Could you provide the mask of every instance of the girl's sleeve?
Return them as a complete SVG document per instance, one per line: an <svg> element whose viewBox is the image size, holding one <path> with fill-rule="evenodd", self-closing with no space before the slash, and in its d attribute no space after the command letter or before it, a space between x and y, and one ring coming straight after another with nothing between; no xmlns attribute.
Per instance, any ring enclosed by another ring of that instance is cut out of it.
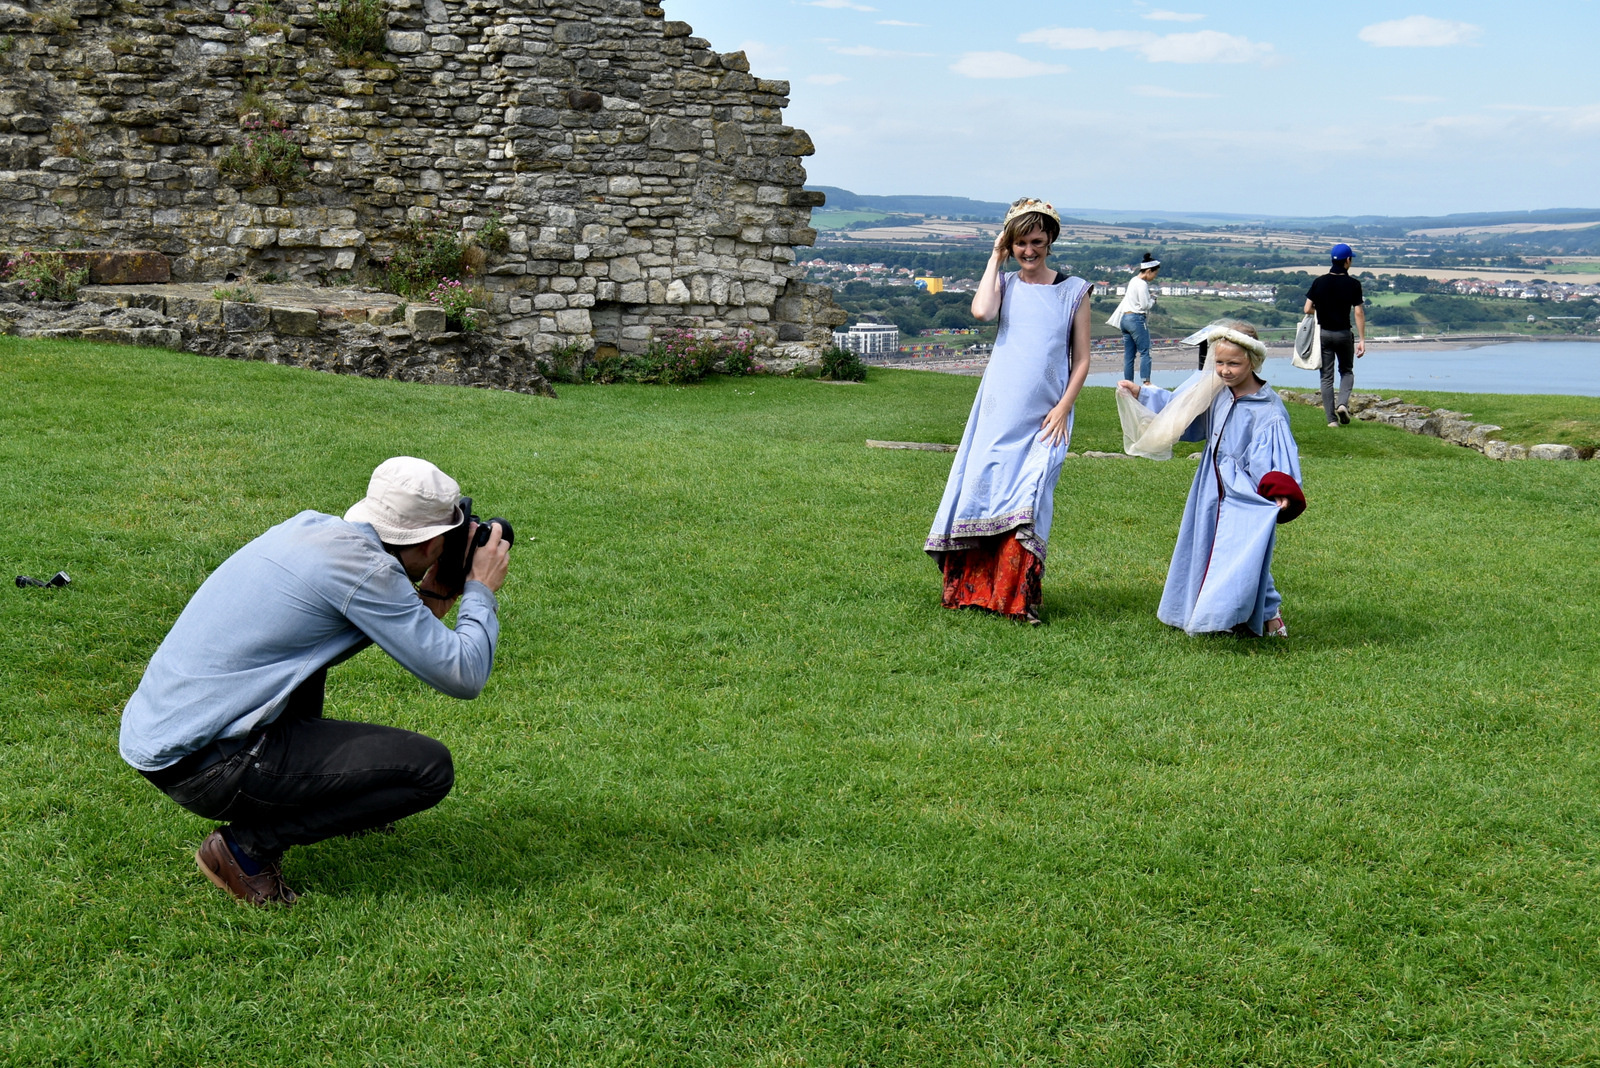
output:
<svg viewBox="0 0 1600 1068"><path fill-rule="evenodd" d="M1138 398L1142 406L1157 414L1164 409L1174 396L1174 391L1149 384L1144 384L1141 388Z"/></svg>
<svg viewBox="0 0 1600 1068"><path fill-rule="evenodd" d="M1305 510L1306 502L1301 482L1302 478L1297 446L1290 431L1286 413L1274 412L1271 416L1257 423L1252 430L1252 437L1246 456L1246 470L1257 485L1257 491L1263 498L1288 497L1291 504L1278 516L1278 523L1290 522Z"/></svg>
<svg viewBox="0 0 1600 1068"><path fill-rule="evenodd" d="M1153 412L1159 413L1179 394L1192 387L1198 376L1194 376L1174 390L1147 384L1142 386L1139 397L1141 405ZM1178 440L1186 442L1196 442L1205 441L1208 435L1207 424L1208 412L1203 412L1185 430Z"/></svg>

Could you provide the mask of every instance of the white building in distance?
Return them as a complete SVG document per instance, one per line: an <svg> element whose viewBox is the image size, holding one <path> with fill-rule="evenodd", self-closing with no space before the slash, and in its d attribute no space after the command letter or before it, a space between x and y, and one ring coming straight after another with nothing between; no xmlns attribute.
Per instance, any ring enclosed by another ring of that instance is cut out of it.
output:
<svg viewBox="0 0 1600 1068"><path fill-rule="evenodd" d="M833 334L833 341L836 347L863 356L897 353L900 343L899 328L893 324L857 323L844 330L836 330Z"/></svg>

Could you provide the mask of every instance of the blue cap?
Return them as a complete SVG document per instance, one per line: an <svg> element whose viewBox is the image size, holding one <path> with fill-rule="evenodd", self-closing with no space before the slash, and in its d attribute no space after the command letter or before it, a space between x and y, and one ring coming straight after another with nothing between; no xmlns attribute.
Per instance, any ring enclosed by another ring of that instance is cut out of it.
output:
<svg viewBox="0 0 1600 1068"><path fill-rule="evenodd" d="M1334 261L1345 260L1353 257L1353 250L1348 244L1340 243L1333 246L1331 253L1331 259Z"/></svg>

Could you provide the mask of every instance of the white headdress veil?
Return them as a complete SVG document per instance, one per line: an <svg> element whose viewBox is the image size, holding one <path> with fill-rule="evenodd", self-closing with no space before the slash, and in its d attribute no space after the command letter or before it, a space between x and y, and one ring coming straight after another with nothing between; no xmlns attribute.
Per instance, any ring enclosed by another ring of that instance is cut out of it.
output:
<svg viewBox="0 0 1600 1068"><path fill-rule="evenodd" d="M1171 459L1173 445L1199 416L1209 410L1224 385L1215 368L1215 353L1213 348L1208 353L1205 365L1176 390L1171 401L1158 413L1152 413L1137 401L1118 391L1118 406L1123 425L1125 452L1130 455L1159 460ZM1231 321L1223 320L1210 324L1182 341L1186 344L1227 341L1247 351L1253 370L1259 370L1266 356L1266 345L1238 330Z"/></svg>

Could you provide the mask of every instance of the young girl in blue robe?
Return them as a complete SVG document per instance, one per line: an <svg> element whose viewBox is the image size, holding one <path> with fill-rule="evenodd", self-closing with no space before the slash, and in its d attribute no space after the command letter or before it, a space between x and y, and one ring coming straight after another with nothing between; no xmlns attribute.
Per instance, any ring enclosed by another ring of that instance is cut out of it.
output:
<svg viewBox="0 0 1600 1068"><path fill-rule="evenodd" d="M1270 572L1277 526L1295 519L1305 508L1298 452L1283 403L1258 373L1267 352L1250 325L1232 321L1214 324L1205 333L1212 354L1205 368L1176 391L1124 381L1118 387L1154 413L1172 407L1165 420L1158 417L1129 451L1137 455L1171 446L1173 440L1206 441L1188 497L1157 618L1190 634L1231 631L1287 637L1279 595Z"/></svg>

